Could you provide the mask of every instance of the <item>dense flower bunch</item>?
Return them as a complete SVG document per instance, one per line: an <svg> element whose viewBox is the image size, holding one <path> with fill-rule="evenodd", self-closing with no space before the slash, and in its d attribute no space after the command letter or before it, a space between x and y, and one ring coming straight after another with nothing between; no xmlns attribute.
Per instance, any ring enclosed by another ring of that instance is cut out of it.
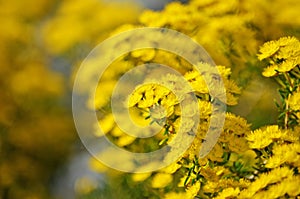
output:
<svg viewBox="0 0 300 199"><path fill-rule="evenodd" d="M113 119L110 114L110 122L108 122L107 117L99 122L105 126L109 126L106 131L106 136L111 136L117 145L138 152L146 152L157 149L161 145L172 143L173 138L181 133L193 132L195 121L199 122L195 138L186 152L175 162L168 167L152 173L131 174L132 184L144 182L146 187L154 188L150 192L154 197L175 198L192 198L196 197L205 198L225 198L229 197L244 198L277 198L285 195L296 196L300 194L298 189L292 183L298 182L299 154L300 141L299 126L297 122L294 130L290 128L284 129L277 125L263 127L252 131L246 120L231 113L227 113L222 133L217 143L211 152L204 158L199 159L199 152L209 126L212 109L211 99L212 100L202 75L194 70L187 70L183 77L192 87L187 87L182 83L183 79L171 74L165 76L159 81L146 79L145 82L151 82L138 87L128 98L128 106L135 121L150 125L154 123L163 124L163 130L156 137L141 143L135 137L129 136L113 125ZM231 69L218 65L218 70L223 79L227 95L227 105L237 105L237 96L240 92L239 87L230 79ZM189 97L181 97L192 92L196 94L198 104L194 104ZM93 169L105 168L95 161L92 161ZM193 118L196 114L195 107L199 108L200 120ZM178 96L171 92L168 87L183 94ZM146 145L150 143L151 147L144 151ZM178 130L182 120L182 125L183 131ZM181 111L180 103L186 104ZM199 63L199 66L205 68L205 64ZM298 80L292 76L292 81ZM188 140L182 138L182 142ZM181 147L179 142L177 147ZM266 44L260 49L265 48Z"/></svg>
<svg viewBox="0 0 300 199"><path fill-rule="evenodd" d="M281 198L300 197L299 182L299 146L300 142L299 137L299 41L294 37L283 37L278 40L263 44L263 41L284 36L284 29L298 34L293 25L299 28L299 21L295 20L295 24L283 23L284 16L279 14L272 18L272 11L269 7L277 8L291 16L296 14L292 11L287 12L287 9L294 9L278 1L270 4L265 1L255 1L255 5L244 1L230 1L225 3L215 0L202 1L194 0L185 5L178 3L171 3L162 12L147 11L142 14L139 25L127 25L119 28L114 33L120 32L137 27L146 26L165 27L174 29L184 33L193 38L205 47L218 64L232 67L234 72L241 75L239 82L243 82L247 72L260 65L268 65L262 75L278 79L282 101L278 104L280 115L278 124L263 127L253 130L247 120L230 112L226 113L225 122L221 135L213 149L205 158L199 158L199 151L205 141L204 137L209 127L212 114L212 103L214 99L209 93L202 74L198 73L193 66L181 58L168 52L151 49L147 49L134 51L115 61L102 77L99 83L102 87L97 90L95 101L90 99L89 106L93 109L98 110L100 123L103 127L105 134L119 146L135 152L147 152L171 143L175 137L187 132L195 132L195 138L186 152L171 165L155 172L136 174L127 174L122 177L113 177L129 187L140 187L128 194L137 198L145 197L156 198ZM109 100L115 84L123 72L135 66L149 62L162 63L172 67L181 73L190 86L186 88L181 84L181 80L169 73L158 85L155 81L136 88L128 98L128 106L133 120L144 125L163 124L161 132L150 139L138 139L128 135L116 126L112 115L103 116L102 112L109 110ZM237 97L242 91L231 78L235 76L228 67L218 66L226 90L228 107L238 103ZM186 94L191 92L190 88L197 98L197 104L193 104L188 97L184 99L173 94L168 87L179 88ZM100 172L108 169L96 160L91 160L91 167ZM200 113L196 130L194 121L195 111L192 107L198 107ZM178 124L183 120L184 132L179 131ZM186 104L186 108L180 109L179 103ZM258 59L255 55L262 43ZM104 134L94 133L100 137ZM266 60L260 64L258 60ZM203 62L199 66L205 68Z"/></svg>
<svg viewBox="0 0 300 199"><path fill-rule="evenodd" d="M263 75L267 77L274 77L280 86L280 93L282 104L278 106L281 113L280 118L281 123L284 124L285 128L292 127L299 124L300 115L299 111L300 109L299 105L300 97L300 59L300 42L294 37L283 37L278 40L274 41L270 41L264 44L260 49L260 53L258 56L260 60L266 59L269 65L264 71Z"/></svg>

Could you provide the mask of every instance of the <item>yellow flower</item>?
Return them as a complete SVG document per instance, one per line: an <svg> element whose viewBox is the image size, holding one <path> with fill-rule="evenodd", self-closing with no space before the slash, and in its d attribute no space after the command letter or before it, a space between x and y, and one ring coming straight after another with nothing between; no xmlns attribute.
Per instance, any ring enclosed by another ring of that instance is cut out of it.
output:
<svg viewBox="0 0 300 199"><path fill-rule="evenodd" d="M199 73L197 70L191 70L193 71L189 71L184 74L185 79L189 81L192 80L196 80L194 79L201 75Z"/></svg>
<svg viewBox="0 0 300 199"><path fill-rule="evenodd" d="M219 72L224 79L228 79L230 77L231 73L232 73L231 68L224 66L222 66L218 65L217 68Z"/></svg>
<svg viewBox="0 0 300 199"><path fill-rule="evenodd" d="M299 41L294 43L293 43L290 45L284 46L279 48L281 49L279 51L274 58L281 60L284 59L284 60L296 58L298 56L299 56L300 51L299 46L300 48L300 43Z"/></svg>
<svg viewBox="0 0 300 199"><path fill-rule="evenodd" d="M275 146L274 147L272 151L273 153L272 157L267 161L266 168L275 168L285 163L291 164L295 166L300 166L300 144L298 143L294 143L296 144L283 144L285 145L279 144Z"/></svg>
<svg viewBox="0 0 300 199"><path fill-rule="evenodd" d="M184 192L178 192L180 193L175 192L171 192L166 194L165 193L164 199L181 199L185 198L183 199L188 199L187 196L188 195Z"/></svg>
<svg viewBox="0 0 300 199"><path fill-rule="evenodd" d="M99 109L107 105L112 94L113 89L116 83L116 81L114 80L111 80L109 81L100 82L102 83L96 88L95 99L92 92L88 102L88 107L91 109Z"/></svg>
<svg viewBox="0 0 300 199"><path fill-rule="evenodd" d="M282 62L278 67L278 71L281 72L287 72L291 70L297 66L300 62L300 59L298 58L294 58L296 59L288 59Z"/></svg>
<svg viewBox="0 0 300 199"><path fill-rule="evenodd" d="M224 151L220 143L217 143L214 147L210 152L211 153L209 153L207 158L211 160L212 161L222 162L223 160L222 156L223 156Z"/></svg>
<svg viewBox="0 0 300 199"><path fill-rule="evenodd" d="M281 181L281 182L269 187L267 190L261 191L255 194L252 198L258 199L265 198L279 198L285 195L286 194L288 194L289 198L296 197L299 193L300 195L299 183L300 185L300 177L298 176L292 176L285 179Z"/></svg>
<svg viewBox="0 0 300 199"><path fill-rule="evenodd" d="M283 168L278 168L274 169L268 173L264 173L259 176L255 181L250 184L248 188L242 191L239 196L241 198L251 198L253 197L255 193L271 184L279 182L286 178L293 176L293 171L290 169L286 167L281 167Z"/></svg>
<svg viewBox="0 0 300 199"><path fill-rule="evenodd" d="M170 174L164 173L158 173L156 174L155 174L152 180L152 184L151 184L153 188L163 188L165 187L172 182L173 178L174 177Z"/></svg>
<svg viewBox="0 0 300 199"><path fill-rule="evenodd" d="M138 102L142 100L143 96L143 94L139 92L135 92L131 94L128 101L128 107L132 107L136 105Z"/></svg>
<svg viewBox="0 0 300 199"><path fill-rule="evenodd" d="M279 38L278 43L280 46L285 46L292 45L296 43L298 43L300 42L296 39L298 38L288 36L287 37L283 37Z"/></svg>
<svg viewBox="0 0 300 199"><path fill-rule="evenodd" d="M250 149L251 148L261 149L266 147L272 143L273 141L278 140L292 142L298 141L300 139L291 132L287 130L281 130L277 125L273 125L271 126L267 126L266 128L262 129L258 129L248 134L246 138L249 142Z"/></svg>
<svg viewBox="0 0 300 199"><path fill-rule="evenodd" d="M74 188L76 192L77 193L82 194L86 194L90 193L97 188L98 184L96 180L92 179L91 178L87 176L84 176L76 180Z"/></svg>
<svg viewBox="0 0 300 199"><path fill-rule="evenodd" d="M229 149L233 152L240 153L247 151L249 148L248 144L245 138L242 137L240 138L236 136L232 135L228 135L228 145Z"/></svg>
<svg viewBox="0 0 300 199"><path fill-rule="evenodd" d="M278 42L276 41L271 41L264 43L262 47L259 50L260 53L262 53L258 55L258 59L261 60L262 60L269 57L273 55L278 51L280 46Z"/></svg>
<svg viewBox="0 0 300 199"><path fill-rule="evenodd" d="M150 115L153 120L157 120L162 119L168 117L172 115L174 111L174 106L162 105L152 105L154 106L150 107Z"/></svg>
<svg viewBox="0 0 300 199"><path fill-rule="evenodd" d="M143 61L146 62L150 61L154 58L156 53L155 49L140 49L142 50L138 50L131 52L131 55L135 58L139 58Z"/></svg>
<svg viewBox="0 0 300 199"><path fill-rule="evenodd" d="M226 91L233 94L240 94L241 92L241 90L233 80L225 79L224 84L225 88L226 86Z"/></svg>
<svg viewBox="0 0 300 199"><path fill-rule="evenodd" d="M201 182L199 181L197 181L197 182L190 186L189 186L186 188L187 198L193 198L197 195L199 191L201 186Z"/></svg>
<svg viewBox="0 0 300 199"><path fill-rule="evenodd" d="M178 169L182 167L182 165L177 163L178 162L175 162L170 165L160 170L162 172L166 173L171 174L175 173Z"/></svg>
<svg viewBox="0 0 300 199"><path fill-rule="evenodd" d="M121 147L126 146L133 143L135 141L136 137L130 136L126 134L123 135L118 138L120 139L118 139L116 144Z"/></svg>
<svg viewBox="0 0 300 199"><path fill-rule="evenodd" d="M277 75L278 73L278 66L276 65L272 65L264 69L263 73L262 71L263 76L267 77L271 77Z"/></svg>
<svg viewBox="0 0 300 199"><path fill-rule="evenodd" d="M193 117L197 112L199 108L198 107L198 102L193 100L194 99L185 99L180 105L182 109L181 111L181 115L184 117Z"/></svg>
<svg viewBox="0 0 300 199"><path fill-rule="evenodd" d="M240 192L239 188L235 188L229 187L231 188L227 188L221 191L217 197L214 198L216 199L220 199L229 198L236 197L239 193Z"/></svg>
<svg viewBox="0 0 300 199"><path fill-rule="evenodd" d="M288 102L291 109L296 111L300 111L300 92L295 92L297 93L293 93L289 100L289 102Z"/></svg>
<svg viewBox="0 0 300 199"><path fill-rule="evenodd" d="M160 103L162 106L167 107L172 107L174 108L174 112L176 108L177 107L179 106L175 106L179 103L176 97L173 93L171 93L161 98ZM179 113L178 115L180 115Z"/></svg>
<svg viewBox="0 0 300 199"><path fill-rule="evenodd" d="M113 115L111 114L106 115L103 119L99 120L99 124L96 124L95 127L96 130L94 134L99 137L100 137L106 134L110 131L111 131L115 124Z"/></svg>
<svg viewBox="0 0 300 199"><path fill-rule="evenodd" d="M90 169L91 169L96 172L102 173L108 171L110 168L109 167L105 165L100 161L95 158L91 158L89 161L89 165Z"/></svg>
<svg viewBox="0 0 300 199"><path fill-rule="evenodd" d="M181 120L177 119L176 122L174 122L175 131L178 133L179 132L187 132L192 131L190 130L194 127L195 123L194 119L192 118L184 118Z"/></svg>
<svg viewBox="0 0 300 199"><path fill-rule="evenodd" d="M122 129L119 128L117 124L116 126L113 126L115 127L111 130L110 134L115 137L119 137L124 134L125 134Z"/></svg>
<svg viewBox="0 0 300 199"><path fill-rule="evenodd" d="M152 173L150 172L146 173L135 173L131 175L132 180L135 182L141 182L145 180L149 177L150 177Z"/></svg>
<svg viewBox="0 0 300 199"><path fill-rule="evenodd" d="M211 103L206 101L198 100L198 104L200 116L201 119L206 119L210 117L212 111L212 107Z"/></svg>
<svg viewBox="0 0 300 199"><path fill-rule="evenodd" d="M233 133L236 135L242 135L247 133L250 132L250 124L248 124L246 119L236 115L232 113L226 113L224 128L223 128L225 132Z"/></svg>
<svg viewBox="0 0 300 199"><path fill-rule="evenodd" d="M155 85L155 92L156 98L162 99L162 100L168 96L169 96L169 100L171 101L169 101L165 103L169 103L169 105L177 104L176 103L176 97L173 92L172 94L171 91L167 88L161 85ZM175 100L173 101L170 100L170 99Z"/></svg>

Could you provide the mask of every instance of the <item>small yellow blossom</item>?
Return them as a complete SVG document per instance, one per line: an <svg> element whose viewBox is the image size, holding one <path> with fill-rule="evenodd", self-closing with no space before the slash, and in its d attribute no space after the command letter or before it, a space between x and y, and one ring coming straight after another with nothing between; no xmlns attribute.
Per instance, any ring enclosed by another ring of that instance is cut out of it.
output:
<svg viewBox="0 0 300 199"><path fill-rule="evenodd" d="M300 194L299 183L300 185L300 177L298 176L292 176L285 179L281 181L281 182L269 187L267 190L261 191L257 193L252 197L251 198L259 199L264 198L279 198L287 194L290 196L288 197L294 197Z"/></svg>
<svg viewBox="0 0 300 199"><path fill-rule="evenodd" d="M180 193L175 192L171 192L166 194L165 193L164 199L181 199L185 198L183 199L188 199L187 196L188 195L184 192L178 192Z"/></svg>
<svg viewBox="0 0 300 199"><path fill-rule="evenodd" d="M135 182L141 182L145 180L150 177L152 173L148 172L149 173L135 173L131 175L132 180Z"/></svg>
<svg viewBox="0 0 300 199"><path fill-rule="evenodd" d="M200 189L201 185L201 183L202 182L198 181L196 183L190 186L189 186L186 188L187 198L191 198L191 199L195 197L198 193Z"/></svg>
<svg viewBox="0 0 300 199"><path fill-rule="evenodd" d="M218 65L217 68L222 77L225 79L229 78L231 74L232 73L230 68L223 66Z"/></svg>
<svg viewBox="0 0 300 199"><path fill-rule="evenodd" d="M259 51L261 54L258 55L259 60L262 60L271 56L275 54L279 49L279 47L280 47L278 42L276 41L270 41L268 42L267 42L261 47Z"/></svg>
<svg viewBox="0 0 300 199"><path fill-rule="evenodd" d="M152 180L152 187L155 188L163 188L167 186L168 184L172 182L173 178L174 177L170 174L164 173L158 173L156 174L155 174Z"/></svg>
<svg viewBox="0 0 300 199"><path fill-rule="evenodd" d="M175 162L166 167L160 170L160 171L165 173L172 174L176 172L176 171L182 167L182 165L177 163L178 162Z"/></svg>
<svg viewBox="0 0 300 199"><path fill-rule="evenodd" d="M246 138L249 142L250 149L251 148L261 149L266 147L272 143L273 141L280 140L285 141L294 142L298 140L297 136L293 135L293 133L287 130L281 130L277 125L274 125L270 126L265 127L267 128L262 129L258 129L248 134Z"/></svg>
<svg viewBox="0 0 300 199"><path fill-rule="evenodd" d="M242 135L247 133L250 132L250 124L248 124L246 119L242 117L236 115L232 113L226 113L224 128L223 128L225 132L233 133L236 135Z"/></svg>
<svg viewBox="0 0 300 199"><path fill-rule="evenodd" d="M300 43L299 42L295 37L286 36L288 37L283 37L279 38L278 43L280 46L288 46L296 43Z"/></svg>
<svg viewBox="0 0 300 199"><path fill-rule="evenodd" d="M300 92L295 92L297 93L292 93L294 94L290 97L289 101L289 104L291 109L296 111L300 111Z"/></svg>
<svg viewBox="0 0 300 199"><path fill-rule="evenodd" d="M107 115L103 118L100 120L99 119L99 124L96 124L95 127L96 130L94 134L99 137L100 137L106 134L110 131L111 131L115 124L114 119L112 114L109 114Z"/></svg>
<svg viewBox="0 0 300 199"><path fill-rule="evenodd" d="M288 59L284 61L278 66L278 71L284 73L282 72L287 72L291 70L297 66L300 62L300 60L298 59Z"/></svg>
<svg viewBox="0 0 300 199"><path fill-rule="evenodd" d="M147 62L152 60L155 56L155 53L156 55L155 49L140 49L142 50L137 50L132 52L131 55L136 58L140 58L142 61Z"/></svg>
<svg viewBox="0 0 300 199"><path fill-rule="evenodd" d="M287 178L293 176L293 171L290 169L286 167L281 167L283 168L278 168L274 169L268 173L264 173L260 175L258 179L257 179L252 183L250 184L248 188L242 191L239 196L241 198L251 198L260 190L266 187L270 184L276 183L282 181L282 180Z"/></svg>
<svg viewBox="0 0 300 199"><path fill-rule="evenodd" d="M239 193L240 192L239 188L235 188L229 187L231 188L227 188L221 191L217 197L214 198L216 199L220 199L229 198L236 197Z"/></svg>
<svg viewBox="0 0 300 199"><path fill-rule="evenodd" d="M267 77L271 77L277 75L278 73L278 66L276 65L272 65L264 69L263 73L262 71L263 76Z"/></svg>
<svg viewBox="0 0 300 199"><path fill-rule="evenodd" d="M267 161L266 168L274 168L278 167L283 164L286 163L296 166L300 166L300 144L298 143L294 144L283 144L285 145L280 144L276 145L273 149L272 151L273 153L272 157Z"/></svg>
<svg viewBox="0 0 300 199"><path fill-rule="evenodd" d="M126 134L125 134L121 136L120 136L118 140L117 141L117 145L121 147L126 146L134 142L136 138L137 137L130 136Z"/></svg>

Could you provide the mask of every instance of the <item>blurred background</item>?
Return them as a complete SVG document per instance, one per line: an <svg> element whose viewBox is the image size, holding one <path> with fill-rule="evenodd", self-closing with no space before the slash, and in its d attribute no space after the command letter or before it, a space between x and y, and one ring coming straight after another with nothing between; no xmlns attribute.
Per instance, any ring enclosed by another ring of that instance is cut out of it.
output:
<svg viewBox="0 0 300 199"><path fill-rule="evenodd" d="M114 198L107 187L106 176L97 171L89 169L90 156L82 145L74 127L71 107L72 81L75 72L81 62L95 46L109 36L111 31L124 24L140 24L139 16L145 9L160 10L172 0L113 0L61 0L12 0L8 1L0 0L0 153L0 199L73 199L97 189L107 193L106 198ZM279 0L272 3L273 9L267 7L272 4L266 0L258 5L262 9L258 13L255 6L245 3L244 9L255 19L253 28L258 32L255 36L247 32L243 33L239 29L231 30L231 20L224 29L226 23L222 21L220 27L214 23L218 16L218 12L212 11L210 16L213 23L204 26L203 34L199 40L203 41L205 47L217 63L232 66L229 57L236 52L230 52L224 46L235 46L219 35L231 36L238 32L240 34L237 40L254 49L253 58L259 44L286 34L299 36L298 4L295 0L285 3ZM258 75L262 70L253 67L253 62L240 59L235 61L237 66L233 66L233 76L244 89L239 105L229 110L247 118L253 124L252 128L276 122L277 113L272 103L266 99L277 98L276 91L273 87L274 82L266 80L262 85ZM223 44L223 49L227 54L213 51L213 45ZM249 45L248 35L252 39L254 47ZM275 19L276 9L282 10ZM254 81L250 81L254 76L248 74L256 74ZM293 23L297 24L296 28L291 28ZM219 10L225 9L220 5ZM115 186L122 186L116 182ZM204 33L209 30L209 34Z"/></svg>
<svg viewBox="0 0 300 199"><path fill-rule="evenodd" d="M162 9L165 3L171 0L160 0L146 1L138 0L130 1L118 0L114 1L102 0L66 0L60 1L54 0L30 0L26 1L18 0L7 1L1 0L0 5L0 142L0 199L16 199L61 198L70 199L75 198L76 189L81 189L81 183L92 183L91 179L100 180L102 176L89 170L87 164L90 157L81 144L74 127L71 111L72 72L94 46L108 36L109 32L121 25L127 23L136 23L138 15L145 9ZM85 182L85 176L89 176L89 180Z"/></svg>

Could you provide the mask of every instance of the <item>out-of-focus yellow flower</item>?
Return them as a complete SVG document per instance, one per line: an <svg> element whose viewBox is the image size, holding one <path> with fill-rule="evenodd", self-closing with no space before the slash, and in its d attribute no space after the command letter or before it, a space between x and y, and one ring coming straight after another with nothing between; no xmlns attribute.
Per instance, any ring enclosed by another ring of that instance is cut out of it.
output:
<svg viewBox="0 0 300 199"><path fill-rule="evenodd" d="M110 80L112 81L107 81L101 82L101 83L97 88L95 93L95 97L94 99L92 94L90 98L89 97L88 106L89 108L93 110L103 108L109 101L112 94L114 88L116 84L116 81L114 80Z"/></svg>
<svg viewBox="0 0 300 199"><path fill-rule="evenodd" d="M156 174L155 174L152 180L152 184L151 184L153 188L163 188L165 187L172 182L173 178L174 177L170 174L166 173L158 173Z"/></svg>
<svg viewBox="0 0 300 199"><path fill-rule="evenodd" d="M182 167L182 165L177 163L178 162L175 162L166 167L160 170L162 172L166 173L171 174L175 173L178 169Z"/></svg>
<svg viewBox="0 0 300 199"><path fill-rule="evenodd" d="M31 64L26 66L22 69L16 72L11 79L11 89L18 95L26 95L30 92L35 93L39 93L40 96L43 93L47 93L55 95L59 95L62 94L63 90L63 79L61 75L53 72L51 72L43 65L31 63ZM40 83L43 82L43 84Z"/></svg>
<svg viewBox="0 0 300 199"><path fill-rule="evenodd" d="M120 136L117 142L117 145L121 147L128 145L134 142L136 138L137 137L130 136L125 134L121 136Z"/></svg>
<svg viewBox="0 0 300 199"><path fill-rule="evenodd" d="M178 192L180 193L175 192L172 192L165 194L164 199L184 199L182 198L188 199L187 196L188 195L184 192Z"/></svg>
<svg viewBox="0 0 300 199"><path fill-rule="evenodd" d="M75 191L80 194L87 194L91 192L97 188L97 186L98 186L96 181L86 176L84 177L82 177L76 180L75 185Z"/></svg>
<svg viewBox="0 0 300 199"><path fill-rule="evenodd" d="M133 181L137 182L141 182L145 180L151 176L153 174L151 173L133 173L135 174L131 174L133 175L131 176Z"/></svg>
<svg viewBox="0 0 300 199"><path fill-rule="evenodd" d="M47 47L52 53L59 54L66 53L79 44L87 44L91 45L104 39L108 36L110 31L119 26L125 23L135 23L139 9L135 6L127 3L109 2L94 0L89 0L85 1L75 0L76 1L65 0L59 5L55 14L54 17L50 18L45 24L43 28L43 37ZM110 20L106 20L109 15Z"/></svg>
<svg viewBox="0 0 300 199"><path fill-rule="evenodd" d="M108 171L109 169L109 167L105 165L101 162L95 158L91 158L89 161L89 166L93 171L102 173Z"/></svg>
<svg viewBox="0 0 300 199"><path fill-rule="evenodd" d="M131 52L131 55L135 58L139 58L143 61L146 62L150 61L154 58L156 53L155 50L156 49L141 49L143 50L138 50Z"/></svg>
<svg viewBox="0 0 300 199"><path fill-rule="evenodd" d="M99 137L103 136L109 132L114 126L115 124L114 119L112 114L109 114L107 115L103 118L100 120L99 119L99 124L95 124L95 129L96 129L94 134Z"/></svg>

